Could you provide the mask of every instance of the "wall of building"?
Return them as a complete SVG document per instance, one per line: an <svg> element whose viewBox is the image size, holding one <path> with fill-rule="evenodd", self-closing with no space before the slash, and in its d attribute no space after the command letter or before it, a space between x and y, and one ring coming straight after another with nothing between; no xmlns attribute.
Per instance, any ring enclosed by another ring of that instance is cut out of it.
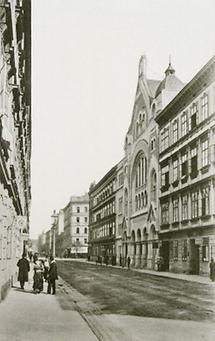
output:
<svg viewBox="0 0 215 341"><path fill-rule="evenodd" d="M8 1L0 0L0 9L0 292L0 301L6 294L7 290L16 278L17 269L16 264L23 251L27 251L27 243L29 235L29 224L30 188L30 168L31 146L31 54L30 50L31 44L31 4L30 0L17 1L13 0Z"/></svg>
<svg viewBox="0 0 215 341"><path fill-rule="evenodd" d="M209 274L209 260L215 256L215 185L215 142L214 138L215 130L215 58L213 57L208 63L190 82L166 109L160 113L157 119L160 126L160 154L159 158L161 179L160 204L160 228L161 252L164 256L166 269L171 271L198 274Z"/></svg>

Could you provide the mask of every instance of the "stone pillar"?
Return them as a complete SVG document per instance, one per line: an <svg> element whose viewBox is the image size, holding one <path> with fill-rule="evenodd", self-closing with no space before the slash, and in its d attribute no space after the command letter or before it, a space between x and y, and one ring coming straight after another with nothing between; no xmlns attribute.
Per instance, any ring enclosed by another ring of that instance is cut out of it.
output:
<svg viewBox="0 0 215 341"><path fill-rule="evenodd" d="M140 253L141 249L141 244L142 243L138 242L136 244L136 251L135 262L135 266L136 268L140 267L141 257L141 251Z"/></svg>
<svg viewBox="0 0 215 341"><path fill-rule="evenodd" d="M145 268L147 266L147 262L146 249L146 244L144 241L142 244L142 249L141 264L141 268Z"/></svg>
<svg viewBox="0 0 215 341"><path fill-rule="evenodd" d="M135 264L135 251L134 253L135 249L135 242L130 242L130 249L131 253L130 254L131 262L131 266L133 266L134 268Z"/></svg>

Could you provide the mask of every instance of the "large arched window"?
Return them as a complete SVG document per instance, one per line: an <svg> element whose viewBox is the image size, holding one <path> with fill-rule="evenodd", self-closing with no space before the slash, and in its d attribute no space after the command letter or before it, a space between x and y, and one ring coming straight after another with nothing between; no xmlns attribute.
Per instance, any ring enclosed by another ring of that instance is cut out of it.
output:
<svg viewBox="0 0 215 341"><path fill-rule="evenodd" d="M141 157L139 157L136 163L135 176L135 184L136 188L138 188L145 184L146 184L147 180L147 161L146 156L145 158L143 154Z"/></svg>
<svg viewBox="0 0 215 341"><path fill-rule="evenodd" d="M134 203L133 208L136 211L142 209L145 205L145 195L144 191L147 180L147 160L143 152L142 152L137 155L134 165L133 172L132 171L133 177L132 181L133 185L132 184L133 188L132 192L133 202Z"/></svg>

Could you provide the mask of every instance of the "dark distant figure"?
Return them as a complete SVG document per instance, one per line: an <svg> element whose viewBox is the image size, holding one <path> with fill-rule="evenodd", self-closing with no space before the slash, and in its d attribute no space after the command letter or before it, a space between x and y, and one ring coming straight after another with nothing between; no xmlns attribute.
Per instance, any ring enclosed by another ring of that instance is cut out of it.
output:
<svg viewBox="0 0 215 341"><path fill-rule="evenodd" d="M127 261L128 269L130 269L130 264L131 260L130 256L128 256Z"/></svg>
<svg viewBox="0 0 215 341"><path fill-rule="evenodd" d="M210 267L210 278L213 283L215 280L215 263L213 258L211 258Z"/></svg>
<svg viewBox="0 0 215 341"><path fill-rule="evenodd" d="M52 290L52 294L54 295L56 291L56 284L55 282L58 278L57 269L57 265L55 261L53 256L50 256L50 267L48 273L48 286L47 293L50 294L51 294L51 288Z"/></svg>
<svg viewBox="0 0 215 341"><path fill-rule="evenodd" d="M121 267L122 265L122 255L120 253L119 264Z"/></svg>
<svg viewBox="0 0 215 341"><path fill-rule="evenodd" d="M21 260L20 258L18 262L17 263L18 268L19 266L18 280L20 283L21 290L22 289L24 289L24 283L27 282L28 282L28 273L30 270L30 266L29 262L26 258L26 256L27 255L23 254Z"/></svg>

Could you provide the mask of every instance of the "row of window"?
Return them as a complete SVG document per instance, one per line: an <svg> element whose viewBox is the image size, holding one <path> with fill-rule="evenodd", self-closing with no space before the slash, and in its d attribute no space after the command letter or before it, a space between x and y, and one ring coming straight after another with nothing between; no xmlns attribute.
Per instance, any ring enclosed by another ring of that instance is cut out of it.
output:
<svg viewBox="0 0 215 341"><path fill-rule="evenodd" d="M179 197L172 198L172 224L180 221L184 221L189 219L193 219L206 216L210 214L210 189L208 185L200 190L192 191L190 195L186 194ZM169 211L170 213L170 203L171 202L167 201L161 204L161 224L169 224L170 220ZM181 208L181 213L179 217L179 205ZM190 204L188 203L190 199Z"/></svg>
<svg viewBox="0 0 215 341"><path fill-rule="evenodd" d="M145 191L143 192L142 192L135 196L135 209L136 211L142 209L142 208L147 206L148 200L148 196L146 191Z"/></svg>
<svg viewBox="0 0 215 341"><path fill-rule="evenodd" d="M77 234L81 233L80 230L80 229L78 226L76 229L76 234ZM86 226L84 229L84 232L82 233L86 234L88 233L88 230Z"/></svg>
<svg viewBox="0 0 215 341"><path fill-rule="evenodd" d="M77 223L81 223L83 221L85 223L89 222L88 221L88 218L86 217L76 217L76 221ZM83 219L82 220L82 218L83 218Z"/></svg>
<svg viewBox="0 0 215 341"><path fill-rule="evenodd" d="M82 211L80 206L77 206L76 208L76 212L79 213L81 213ZM88 208L89 207L85 206L83 212L87 212L88 212Z"/></svg>
<svg viewBox="0 0 215 341"><path fill-rule="evenodd" d="M198 173L198 170L203 168L209 165L209 139L204 139L206 140L201 141L200 148L200 152L196 144L190 147L190 150L185 150L181 152L180 156L173 158L172 165L172 183L174 183L181 178L182 182L187 180L188 175L190 175L192 179L197 177ZM168 164L161 168L161 189L164 191L168 189L170 182L170 168L169 164ZM200 163L198 156L201 152L201 156Z"/></svg>
<svg viewBox="0 0 215 341"><path fill-rule="evenodd" d="M94 201L94 205L97 205L98 204L112 194L115 188L115 183L116 182L112 181L106 186L106 188L102 190L99 194L95 196Z"/></svg>
<svg viewBox="0 0 215 341"><path fill-rule="evenodd" d="M84 238L84 244L88 244L88 242L87 238ZM77 244L81 241L80 240L79 238L76 238L76 242ZM81 246L81 245L80 244L80 246Z"/></svg>
<svg viewBox="0 0 215 341"><path fill-rule="evenodd" d="M188 241L187 239L183 239L185 240L181 240L180 242L177 240L170 241L170 259L173 259L174 261L178 261L179 257L179 251L181 249L181 255L182 261L186 262L189 256L189 252ZM209 261L209 239L210 238L207 237L203 238L203 243L201 247L201 251L202 261L204 262ZM180 245L180 249L179 248L179 243Z"/></svg>
<svg viewBox="0 0 215 341"><path fill-rule="evenodd" d="M145 122L146 116L145 109L144 111L140 111L138 118L136 122L136 128L135 126L136 131L136 135L135 133L136 138L138 138L138 136L142 133L145 126Z"/></svg>
<svg viewBox="0 0 215 341"><path fill-rule="evenodd" d="M104 224L104 225L92 231L92 235L93 239L108 237L114 236L115 234L115 222L111 222L111 223Z"/></svg>
<svg viewBox="0 0 215 341"><path fill-rule="evenodd" d="M208 94L204 93L200 100L192 104L189 109L188 109L181 114L180 117L173 120L171 124L163 129L162 128L160 136L161 142L161 152L163 151L171 145L178 141L181 137L185 136L188 132L192 131L198 124L208 118L209 114L208 98Z"/></svg>
<svg viewBox="0 0 215 341"><path fill-rule="evenodd" d="M138 188L145 184L146 184L147 180L147 161L146 157L143 156L139 158L136 165L135 176L135 187Z"/></svg>
<svg viewBox="0 0 215 341"><path fill-rule="evenodd" d="M107 204L96 212L97 213L93 214L92 219L93 221L92 222L100 221L102 219L114 213L115 213L115 202L113 201Z"/></svg>

